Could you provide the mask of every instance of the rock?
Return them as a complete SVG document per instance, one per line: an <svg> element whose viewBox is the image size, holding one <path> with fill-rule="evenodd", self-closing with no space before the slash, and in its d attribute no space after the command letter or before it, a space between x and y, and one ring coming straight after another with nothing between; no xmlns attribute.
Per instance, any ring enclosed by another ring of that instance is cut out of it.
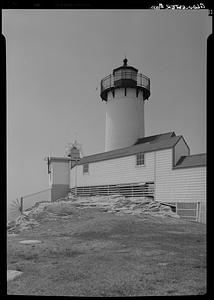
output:
<svg viewBox="0 0 214 300"><path fill-rule="evenodd" d="M32 219L28 221L24 221L20 224L19 225L21 230L26 229L30 228L28 227L32 228L39 225L39 224L36 220Z"/></svg>
<svg viewBox="0 0 214 300"><path fill-rule="evenodd" d="M19 242L19 243L23 244L28 244L26 245L31 244L38 244L43 242L39 240L24 240Z"/></svg>
<svg viewBox="0 0 214 300"><path fill-rule="evenodd" d="M46 207L46 211L49 212L51 212L57 215L66 215L73 214L74 210L74 208L71 203L70 201L63 201L59 202L54 202L50 205Z"/></svg>
<svg viewBox="0 0 214 300"><path fill-rule="evenodd" d="M147 198L137 197L132 197L134 198L130 198L130 201L137 204L147 204L151 202L151 200Z"/></svg>
<svg viewBox="0 0 214 300"><path fill-rule="evenodd" d="M150 202L148 205L149 208L156 207L160 207L161 204L159 202L153 201L154 202Z"/></svg>
<svg viewBox="0 0 214 300"><path fill-rule="evenodd" d="M16 225L16 226L9 229L8 229L7 233L10 234L19 234L20 232L20 225Z"/></svg>
<svg viewBox="0 0 214 300"><path fill-rule="evenodd" d="M150 211L154 212L158 212L159 210L159 208L157 207L152 207L151 206Z"/></svg>
<svg viewBox="0 0 214 300"><path fill-rule="evenodd" d="M14 219L13 221L9 221L7 224L7 229L13 228L16 224L16 222Z"/></svg>
<svg viewBox="0 0 214 300"><path fill-rule="evenodd" d="M158 264L158 265L163 266L165 266L169 264L166 262L161 262L159 263Z"/></svg>
<svg viewBox="0 0 214 300"><path fill-rule="evenodd" d="M141 209L136 209L132 211L133 216L134 215L138 215L143 213Z"/></svg>
<svg viewBox="0 0 214 300"><path fill-rule="evenodd" d="M89 208L96 208L104 212L109 213L113 213L117 215L132 214L138 216L145 216L147 215L163 217L180 218L177 214L173 213L170 206L164 205L147 197L141 197L125 198L125 196L118 194L113 194L115 195L70 198L66 197L59 200L61 201L51 202L37 202L34 206L16 219L16 221L9 222L7 223L8 233L13 232L25 230L32 228L39 225L39 221L43 219L47 219L46 220L58 217L66 217L71 215L76 214L76 208L80 209Z"/></svg>
<svg viewBox="0 0 214 300"><path fill-rule="evenodd" d="M132 214L132 211L128 210L123 210L122 212L126 214Z"/></svg>
<svg viewBox="0 0 214 300"><path fill-rule="evenodd" d="M57 202L68 201L71 201L67 199L69 198L61 197L63 198L59 198L55 201Z"/></svg>
<svg viewBox="0 0 214 300"><path fill-rule="evenodd" d="M108 196L113 199L115 198L119 198L117 197L121 198L125 198L123 195L119 194L115 194Z"/></svg>
<svg viewBox="0 0 214 300"><path fill-rule="evenodd" d="M46 211L42 211L37 213L33 212L35 213L30 214L30 217L35 219L36 220L40 220L46 218L47 218L48 214L48 212Z"/></svg>
<svg viewBox="0 0 214 300"><path fill-rule="evenodd" d="M13 280L14 279L22 274L23 272L15 270L7 270L7 281Z"/></svg>
<svg viewBox="0 0 214 300"><path fill-rule="evenodd" d="M149 209L148 204L140 204L135 207L140 208L143 210L148 210Z"/></svg>
<svg viewBox="0 0 214 300"><path fill-rule="evenodd" d="M13 232L7 232L9 238L10 237L14 237L19 235Z"/></svg>
<svg viewBox="0 0 214 300"><path fill-rule="evenodd" d="M16 225L20 225L22 222L27 220L28 218L29 220L29 217L25 215L21 215L16 219L16 223L15 221Z"/></svg>
<svg viewBox="0 0 214 300"><path fill-rule="evenodd" d="M108 211L108 208L100 208L101 211L106 212Z"/></svg>
<svg viewBox="0 0 214 300"><path fill-rule="evenodd" d="M166 216L174 218L179 218L181 217L177 214L173 212L169 212L171 213L166 213Z"/></svg>
<svg viewBox="0 0 214 300"><path fill-rule="evenodd" d="M160 210L165 211L171 211L171 207L170 206L162 205L160 206Z"/></svg>

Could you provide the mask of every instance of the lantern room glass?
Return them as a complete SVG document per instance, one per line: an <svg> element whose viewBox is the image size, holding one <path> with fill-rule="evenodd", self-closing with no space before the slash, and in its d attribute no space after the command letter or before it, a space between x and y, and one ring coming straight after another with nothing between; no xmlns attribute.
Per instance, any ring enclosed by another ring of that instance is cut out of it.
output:
<svg viewBox="0 0 214 300"><path fill-rule="evenodd" d="M115 70L114 77L114 81L122 80L127 79L135 81L137 81L137 72L133 70L127 69L121 69L116 71Z"/></svg>

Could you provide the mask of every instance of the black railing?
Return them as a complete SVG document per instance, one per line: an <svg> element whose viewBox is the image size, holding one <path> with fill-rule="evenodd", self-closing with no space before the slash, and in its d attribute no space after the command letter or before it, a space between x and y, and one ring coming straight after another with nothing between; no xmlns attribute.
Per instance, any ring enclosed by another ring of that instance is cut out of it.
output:
<svg viewBox="0 0 214 300"><path fill-rule="evenodd" d="M102 79L101 84L101 94L104 90L115 87L115 82L119 80L129 79L135 81L137 87L142 87L150 91L150 79L146 76L140 73L136 74L135 73L126 71L121 74L114 74L116 75L111 74Z"/></svg>

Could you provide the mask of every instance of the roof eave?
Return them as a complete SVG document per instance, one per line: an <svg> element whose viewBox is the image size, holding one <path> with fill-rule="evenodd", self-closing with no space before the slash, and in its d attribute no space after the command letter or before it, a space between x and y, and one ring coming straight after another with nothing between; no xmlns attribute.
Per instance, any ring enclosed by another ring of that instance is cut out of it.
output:
<svg viewBox="0 0 214 300"><path fill-rule="evenodd" d="M120 155L113 157L107 158L109 157L92 160L86 161L81 162L81 160L77 162L77 165L81 165L89 163L95 163L97 162L109 160L116 159L123 157L126 157L135 155L140 152L143 153L155 152L163 150L172 149L173 147L173 145L166 147L157 149L149 150L142 151L142 150L137 151L133 153L123 154L125 155ZM84 159L83 157L82 159Z"/></svg>
<svg viewBox="0 0 214 300"><path fill-rule="evenodd" d="M49 161L52 162L52 161L57 162L67 162L71 161L71 159L67 157L53 157L49 156Z"/></svg>
<svg viewBox="0 0 214 300"><path fill-rule="evenodd" d="M179 166L174 166L173 168L174 170L179 169L193 168L200 167L206 167L206 163L200 163L202 164L198 164L192 165L194 164L190 165L182 166L183 165Z"/></svg>

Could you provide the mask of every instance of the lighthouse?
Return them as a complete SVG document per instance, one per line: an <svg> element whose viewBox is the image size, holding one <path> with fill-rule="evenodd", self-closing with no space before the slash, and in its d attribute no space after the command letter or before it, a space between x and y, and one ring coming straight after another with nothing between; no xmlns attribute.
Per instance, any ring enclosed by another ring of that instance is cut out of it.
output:
<svg viewBox="0 0 214 300"><path fill-rule="evenodd" d="M149 99L150 93L150 79L144 75L138 72L136 68L127 64L128 61L126 57L123 61L123 65L113 70L113 74L107 76L101 80L101 91L100 95L103 102L105 100L106 108L105 143L105 151L109 151L126 147L133 145L139 138L143 138L145 134L144 115L144 101Z"/></svg>
<svg viewBox="0 0 214 300"><path fill-rule="evenodd" d="M47 157L50 189L50 201L57 201L61 198L100 196L109 196L117 194L127 198L138 197L141 202L145 197L161 203L166 203L175 209L178 215L189 221L198 221L206 224L206 153L190 155L190 149L182 135L177 136L174 131L148 136L144 136L144 101L150 98L150 79L144 75L140 74L136 68L127 64L127 59L125 58L122 66L115 68L111 74L101 80L101 91L100 95L106 107L105 152L97 153L86 156L82 155L81 145L76 142L67 144L65 157Z"/></svg>

